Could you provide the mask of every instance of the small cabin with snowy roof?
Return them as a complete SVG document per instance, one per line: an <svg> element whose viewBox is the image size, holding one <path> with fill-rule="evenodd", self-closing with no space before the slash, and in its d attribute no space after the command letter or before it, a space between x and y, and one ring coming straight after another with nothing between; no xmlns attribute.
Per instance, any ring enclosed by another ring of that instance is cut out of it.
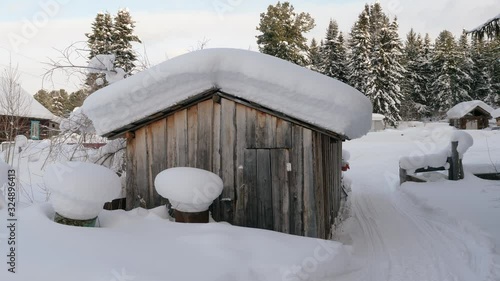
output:
<svg viewBox="0 0 500 281"><path fill-rule="evenodd" d="M228 222L235 225L265 229L312 237L329 238L332 226L339 210L342 190L341 183L342 141L363 136L371 129L372 104L362 93L347 85L331 78L274 57L255 52L231 49L206 49L177 57L97 91L85 101L82 110L92 120L98 134L110 138L127 137L127 210L137 207L154 208L167 202L157 194L153 185L156 175L167 168L184 166L204 169L221 176L224 185L222 195L211 205L211 214L215 220Z"/></svg>
<svg viewBox="0 0 500 281"><path fill-rule="evenodd" d="M30 139L36 140L49 138L56 134L59 118L53 114L18 84L10 83L4 78L0 78L0 83L5 85L0 88L0 141L12 140L14 136L9 136L9 124L15 123L17 135L23 135Z"/></svg>
<svg viewBox="0 0 500 281"><path fill-rule="evenodd" d="M489 121L492 117L493 108L483 102L478 100L474 100L460 103L451 108L447 113L450 125L455 127L458 129L483 129L489 127Z"/></svg>
<svg viewBox="0 0 500 281"><path fill-rule="evenodd" d="M491 113L493 119L497 120L496 121L497 126L500 126L500 108L499 108L495 110Z"/></svg>

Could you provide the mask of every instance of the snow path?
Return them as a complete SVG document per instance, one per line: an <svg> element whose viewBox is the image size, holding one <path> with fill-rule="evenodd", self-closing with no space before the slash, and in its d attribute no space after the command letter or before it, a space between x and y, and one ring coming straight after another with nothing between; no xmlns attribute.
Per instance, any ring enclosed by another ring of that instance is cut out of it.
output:
<svg viewBox="0 0 500 281"><path fill-rule="evenodd" d="M384 143L362 143L355 141L346 144L346 148L351 152L351 170L347 173L353 180L351 200L352 204L353 217L344 224L343 231L349 235L352 241L342 241L345 237L341 235L341 242L353 244L353 256L358 261L353 271L338 280L366 280L437 281L500 280L498 276L493 277L494 257L491 251L493 245L480 230L466 222L453 219L443 212L425 205L397 189L398 184L397 171L399 155L397 149L401 149L401 156L412 150L412 144L391 144L389 140ZM383 153L389 150L393 153Z"/></svg>

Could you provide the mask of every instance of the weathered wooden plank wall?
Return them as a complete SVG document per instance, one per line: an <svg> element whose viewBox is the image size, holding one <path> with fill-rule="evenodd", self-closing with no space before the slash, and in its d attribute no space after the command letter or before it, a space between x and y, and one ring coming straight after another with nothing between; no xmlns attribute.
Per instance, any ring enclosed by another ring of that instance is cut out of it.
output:
<svg viewBox="0 0 500 281"><path fill-rule="evenodd" d="M212 215L217 220L224 220L237 225L270 229L298 235L329 238L331 225L340 205L340 169L341 142L330 137L222 97L219 103L212 100L207 100L177 112L136 131L135 138L129 138L127 148L128 166L127 209L141 206L150 208L167 202L154 191L154 179L158 173L167 168L181 166L195 167L212 171L223 178L224 188L221 197L212 204Z"/></svg>

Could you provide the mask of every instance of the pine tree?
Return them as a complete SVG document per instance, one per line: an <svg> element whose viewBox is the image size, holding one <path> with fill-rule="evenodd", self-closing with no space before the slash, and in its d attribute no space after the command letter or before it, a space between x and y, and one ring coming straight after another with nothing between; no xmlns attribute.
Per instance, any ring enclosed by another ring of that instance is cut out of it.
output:
<svg viewBox="0 0 500 281"><path fill-rule="evenodd" d="M346 53L343 39L342 35L338 32L338 25L335 20L331 19L329 24L323 46L322 45L321 53L322 63L321 72L326 75L339 80L345 82L347 81L346 72Z"/></svg>
<svg viewBox="0 0 500 281"><path fill-rule="evenodd" d="M491 86L492 92L487 99L491 104L495 105L500 106L500 45L500 35L487 43L485 48L484 55L487 62L489 71L489 75L491 78Z"/></svg>
<svg viewBox="0 0 500 281"><path fill-rule="evenodd" d="M70 94L68 100L68 105L67 107L69 112L72 112L76 107L80 107L84 104L83 103L87 96L88 98L88 94L85 90L81 89L82 90L79 90Z"/></svg>
<svg viewBox="0 0 500 281"><path fill-rule="evenodd" d="M407 36L403 53L403 65L406 70L403 82L403 90L405 94L404 109L405 114L404 118L411 119L420 119L429 115L429 106L431 103L428 89L429 81L429 76L431 71L430 66L430 39L427 33L424 41L420 34L416 34L412 28Z"/></svg>
<svg viewBox="0 0 500 281"><path fill-rule="evenodd" d="M133 34L134 26L134 22L126 9L121 9L114 18L107 12L98 14L92 24L92 32L85 35L88 37L87 43L90 50L89 59L90 60L97 55L104 54L111 54L115 55L115 67L124 69L127 74L131 75L134 70L135 66L136 55L132 48L132 42L141 42L137 36ZM107 86L107 82L103 73L88 73L85 84L87 93L92 93L101 88ZM95 83L98 81L102 81L102 83Z"/></svg>
<svg viewBox="0 0 500 281"><path fill-rule="evenodd" d="M372 100L374 112L385 115L388 120L392 125L396 125L401 120L400 111L401 102L403 97L400 87L400 82L405 72L404 67L400 64L402 55L402 44L398 34L398 25L396 19L386 27L382 27L378 33L377 41L379 45L375 49L371 60L372 74L373 78L368 85L366 95Z"/></svg>
<svg viewBox="0 0 500 281"><path fill-rule="evenodd" d="M323 45L322 41L320 46L317 42L313 37L309 50L308 56L309 62L309 68L314 71L320 72L321 73L322 72L321 67L321 55L320 51Z"/></svg>
<svg viewBox="0 0 500 281"><path fill-rule="evenodd" d="M35 100L36 100L42 105L46 108L48 109L50 108L52 104L52 100L51 96L47 90L41 89L34 95L33 96Z"/></svg>
<svg viewBox="0 0 500 281"><path fill-rule="evenodd" d="M49 110L55 115L61 117L67 116L69 114L69 110L67 108L68 97L68 93L63 89L59 89L61 90L55 90L50 92L50 93L52 100L52 104Z"/></svg>
<svg viewBox="0 0 500 281"><path fill-rule="evenodd" d="M489 62L485 54L485 45L486 47L485 41L473 40L471 50L471 58L473 62L473 67L471 70L471 76L472 80L471 87L471 97L476 100L481 100L489 104L496 104L495 100L489 100L492 98L493 88Z"/></svg>
<svg viewBox="0 0 500 281"><path fill-rule="evenodd" d="M115 66L123 69L129 75L131 75L135 68L135 62L137 58L135 52L132 48L132 42L136 42L141 43L140 39L134 33L135 21L133 21L131 16L128 10L124 9L120 9L114 19L114 24L112 36L112 50L116 57L115 60Z"/></svg>
<svg viewBox="0 0 500 281"><path fill-rule="evenodd" d="M304 66L308 65L307 59L308 49L307 40L304 35L308 32L315 26L313 18L307 13L296 13L293 6L288 2L278 2L275 6L269 5L266 13L261 13L259 26L256 28L262 33L256 37L260 52L278 57L285 60Z"/></svg>
<svg viewBox="0 0 500 281"><path fill-rule="evenodd" d="M89 56L89 60L97 55L102 54L111 54L114 52L112 44L113 40L113 23L111 15L107 12L105 13L98 13L92 25L92 32L85 34L88 39L87 44L90 51ZM104 74L94 73L89 73L86 78L85 85L87 89L90 93L94 92L107 85ZM103 84L95 83L98 79L103 81Z"/></svg>
<svg viewBox="0 0 500 281"><path fill-rule="evenodd" d="M443 113L456 104L464 101L471 100L469 93L470 89L464 81L469 81L470 79L469 75L461 69L463 59L463 55L458 46L452 33L448 31L441 32L436 40L432 61L433 69L436 69L431 87L436 100L434 108L438 112Z"/></svg>
<svg viewBox="0 0 500 281"><path fill-rule="evenodd" d="M350 33L350 39L348 43L350 48L350 53L349 57L348 70L349 74L348 79L349 84L365 94L371 77L370 68L371 70L371 39L369 31L369 7L365 5L365 10L360 14Z"/></svg>

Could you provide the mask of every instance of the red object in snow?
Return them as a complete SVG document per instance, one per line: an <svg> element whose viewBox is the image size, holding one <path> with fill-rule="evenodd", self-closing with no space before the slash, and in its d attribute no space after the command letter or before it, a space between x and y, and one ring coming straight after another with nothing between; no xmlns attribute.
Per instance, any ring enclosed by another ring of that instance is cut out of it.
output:
<svg viewBox="0 0 500 281"><path fill-rule="evenodd" d="M342 169L341 167L342 171L348 171L346 170L350 169L350 167L348 163L346 163L343 167L342 165Z"/></svg>

